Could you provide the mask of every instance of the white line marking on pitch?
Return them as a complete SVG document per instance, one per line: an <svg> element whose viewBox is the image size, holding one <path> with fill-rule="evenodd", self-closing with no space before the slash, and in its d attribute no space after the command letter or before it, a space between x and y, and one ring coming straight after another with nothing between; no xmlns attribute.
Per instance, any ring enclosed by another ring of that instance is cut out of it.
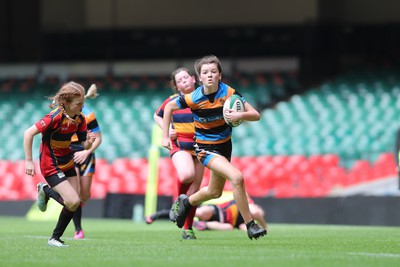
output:
<svg viewBox="0 0 400 267"><path fill-rule="evenodd" d="M375 257L385 257L400 258L400 254L383 253L375 253L359 252L351 252L348 254L364 256Z"/></svg>

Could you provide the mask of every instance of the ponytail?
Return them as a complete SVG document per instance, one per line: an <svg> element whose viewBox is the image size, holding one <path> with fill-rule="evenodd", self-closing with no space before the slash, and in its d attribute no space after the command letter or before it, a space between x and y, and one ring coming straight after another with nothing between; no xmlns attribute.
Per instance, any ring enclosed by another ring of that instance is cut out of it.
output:
<svg viewBox="0 0 400 267"><path fill-rule="evenodd" d="M97 92L97 88L95 84L91 84L91 85L88 90L86 96L85 94L85 99L90 98L95 99L99 94Z"/></svg>

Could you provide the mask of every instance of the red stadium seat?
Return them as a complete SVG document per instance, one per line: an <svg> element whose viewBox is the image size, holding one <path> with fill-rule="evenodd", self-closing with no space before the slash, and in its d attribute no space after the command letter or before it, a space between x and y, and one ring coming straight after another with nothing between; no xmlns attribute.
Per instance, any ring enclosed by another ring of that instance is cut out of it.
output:
<svg viewBox="0 0 400 267"><path fill-rule="evenodd" d="M315 169L321 168L323 165L323 156L321 155L312 155L308 157L308 161L312 168Z"/></svg>
<svg viewBox="0 0 400 267"><path fill-rule="evenodd" d="M274 188L274 196L277 198L289 198L294 197L296 196L296 192L295 187L294 189L291 185L285 184L287 185L283 184Z"/></svg>
<svg viewBox="0 0 400 267"><path fill-rule="evenodd" d="M119 193L123 192L123 185L122 180L117 177L112 177L107 184L107 191L111 193Z"/></svg>
<svg viewBox="0 0 400 267"><path fill-rule="evenodd" d="M372 179L372 169L370 163L366 160L357 160L349 171L347 185L351 185L364 182Z"/></svg>
<svg viewBox="0 0 400 267"><path fill-rule="evenodd" d="M107 194L107 190L106 185L102 183L98 183L94 182L91 187L91 198L94 199L100 199L105 198Z"/></svg>
<svg viewBox="0 0 400 267"><path fill-rule="evenodd" d="M377 159L373 164L374 178L377 179L389 176L392 176L397 175L397 167L395 158L393 154L391 153L384 153L379 155Z"/></svg>
<svg viewBox="0 0 400 267"><path fill-rule="evenodd" d="M285 166L289 158L288 156L280 155L276 156L275 155L272 159L272 164L273 162L274 166L279 167Z"/></svg>
<svg viewBox="0 0 400 267"><path fill-rule="evenodd" d="M338 155L332 154L326 154L322 156L322 164L326 167L328 167L339 166L340 158Z"/></svg>

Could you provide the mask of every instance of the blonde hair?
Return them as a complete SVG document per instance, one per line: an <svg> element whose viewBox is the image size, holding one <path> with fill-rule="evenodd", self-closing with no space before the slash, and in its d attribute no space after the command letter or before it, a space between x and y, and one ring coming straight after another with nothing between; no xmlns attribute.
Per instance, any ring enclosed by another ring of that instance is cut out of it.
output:
<svg viewBox="0 0 400 267"><path fill-rule="evenodd" d="M91 84L91 85L88 90L85 96L85 99L90 98L95 99L99 94L97 92L97 88L95 84Z"/></svg>

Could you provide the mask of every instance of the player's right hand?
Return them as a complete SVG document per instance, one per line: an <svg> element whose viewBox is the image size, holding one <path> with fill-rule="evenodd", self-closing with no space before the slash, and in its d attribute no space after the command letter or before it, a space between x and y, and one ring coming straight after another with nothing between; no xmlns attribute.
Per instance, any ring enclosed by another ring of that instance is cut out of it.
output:
<svg viewBox="0 0 400 267"><path fill-rule="evenodd" d="M35 174L34 164L33 161L26 161L25 164L25 172L27 175L34 176Z"/></svg>
<svg viewBox="0 0 400 267"><path fill-rule="evenodd" d="M171 141L169 137L164 137L163 135L161 143L162 147L166 148L170 150L172 149L171 142Z"/></svg>

